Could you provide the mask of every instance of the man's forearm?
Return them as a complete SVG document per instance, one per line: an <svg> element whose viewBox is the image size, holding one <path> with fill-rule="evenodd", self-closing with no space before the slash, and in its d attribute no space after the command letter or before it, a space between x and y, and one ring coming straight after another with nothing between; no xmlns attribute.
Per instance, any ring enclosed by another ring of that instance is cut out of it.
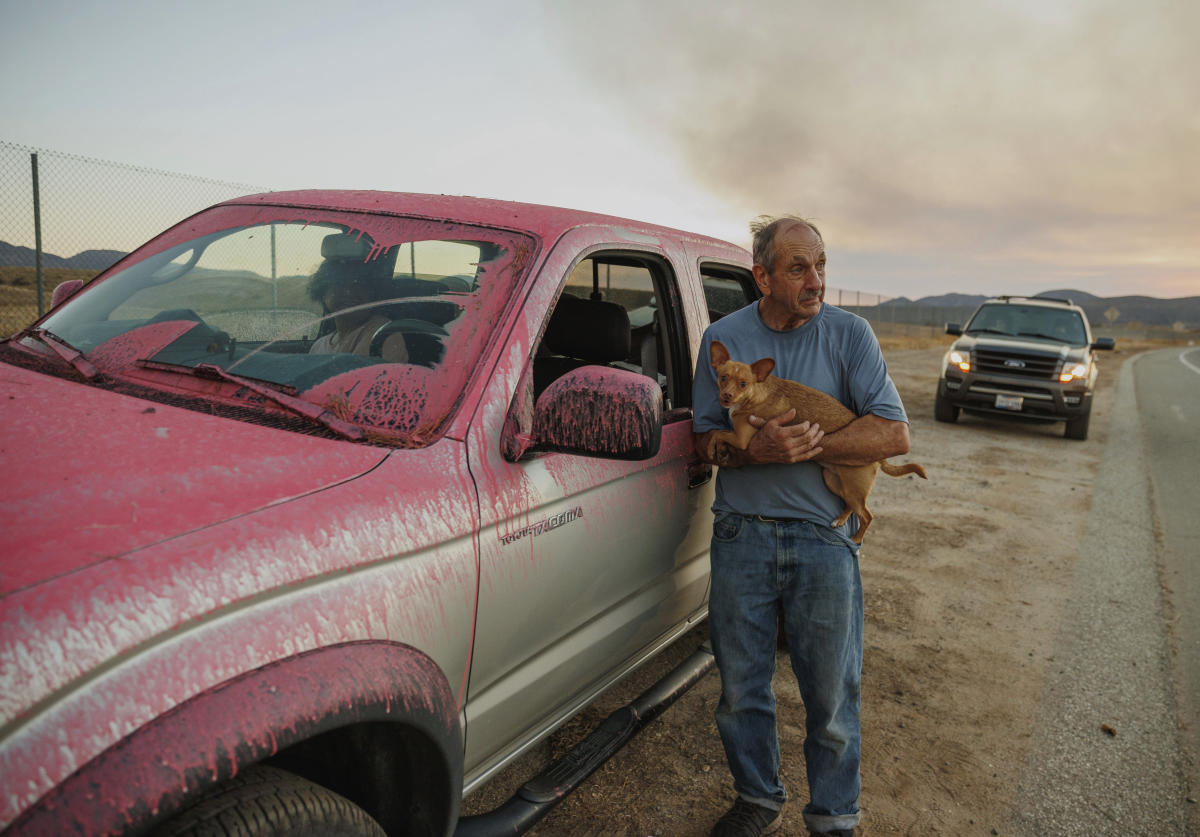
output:
<svg viewBox="0 0 1200 837"><path fill-rule="evenodd" d="M858 418L835 433L826 435L809 428L808 422L777 428L777 419L772 421L753 437L747 449L741 450L726 443L719 443L710 451L713 435L721 431L711 431L694 435L694 448L704 462L724 467L738 467L749 464L813 461L845 465L864 465L894 456L906 454L909 449L908 423L886 419L870 414ZM781 443L781 435L790 439Z"/></svg>
<svg viewBox="0 0 1200 837"><path fill-rule="evenodd" d="M814 459L819 462L844 465L864 465L894 456L906 454L909 449L909 435L907 423L885 419L869 414L857 419L836 432L826 435L822 442L823 451Z"/></svg>

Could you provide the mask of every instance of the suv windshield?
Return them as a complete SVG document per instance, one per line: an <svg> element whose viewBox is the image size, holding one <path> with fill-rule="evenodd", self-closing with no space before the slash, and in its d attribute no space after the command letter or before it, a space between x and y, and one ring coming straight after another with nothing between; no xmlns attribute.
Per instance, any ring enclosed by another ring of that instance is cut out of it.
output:
<svg viewBox="0 0 1200 837"><path fill-rule="evenodd" d="M91 284L39 326L75 349L110 379L222 399L241 398L268 411L280 407L261 392L235 386L239 377L315 404L343 420L391 435L396 442L423 442L450 414L534 251L534 239L508 231L420 219L277 207L225 205L203 212L155 239ZM21 346L46 353L45 341L29 335ZM213 366L228 374L215 393Z"/></svg>
<svg viewBox="0 0 1200 837"><path fill-rule="evenodd" d="M1063 343L1074 346L1083 346L1089 343L1086 326L1079 312L1069 309L1035 305L1006 304L984 304L974 315L964 330L968 334L984 333L1010 336L1016 338L1031 338Z"/></svg>

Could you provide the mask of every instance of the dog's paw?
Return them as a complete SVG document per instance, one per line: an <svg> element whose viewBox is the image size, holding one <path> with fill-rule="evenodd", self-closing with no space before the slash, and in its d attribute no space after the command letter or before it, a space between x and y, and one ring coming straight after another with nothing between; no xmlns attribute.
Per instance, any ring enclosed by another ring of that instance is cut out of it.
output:
<svg viewBox="0 0 1200 837"><path fill-rule="evenodd" d="M732 460L734 447L727 442L720 442L715 445L716 450L712 457L716 464L720 466L728 466Z"/></svg>

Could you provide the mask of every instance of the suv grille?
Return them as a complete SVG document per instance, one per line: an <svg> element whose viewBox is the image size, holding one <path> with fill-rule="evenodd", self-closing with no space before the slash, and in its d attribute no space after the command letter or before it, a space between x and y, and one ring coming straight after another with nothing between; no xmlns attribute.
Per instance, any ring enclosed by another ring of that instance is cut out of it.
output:
<svg viewBox="0 0 1200 837"><path fill-rule="evenodd" d="M1021 376L1038 379L1053 379L1058 371L1059 357L1015 352L998 352L994 350L977 350L975 354L976 369L981 373L994 373Z"/></svg>

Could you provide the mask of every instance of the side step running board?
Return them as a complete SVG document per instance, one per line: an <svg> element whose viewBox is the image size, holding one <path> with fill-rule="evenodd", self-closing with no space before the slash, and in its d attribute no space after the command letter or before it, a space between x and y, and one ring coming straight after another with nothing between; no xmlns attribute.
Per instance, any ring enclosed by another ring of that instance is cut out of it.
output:
<svg viewBox="0 0 1200 837"><path fill-rule="evenodd" d="M709 671L715 663L710 644L706 642L695 652L631 703L615 711L583 741L527 783L507 802L489 813L461 818L454 833L455 837L492 837L496 835L519 835L528 830L631 739L644 726L659 715Z"/></svg>

